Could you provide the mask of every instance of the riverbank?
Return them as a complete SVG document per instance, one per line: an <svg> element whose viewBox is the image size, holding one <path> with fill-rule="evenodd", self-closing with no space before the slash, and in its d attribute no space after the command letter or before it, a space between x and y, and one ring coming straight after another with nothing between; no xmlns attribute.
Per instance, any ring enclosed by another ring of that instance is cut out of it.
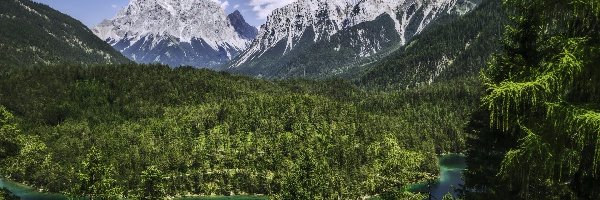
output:
<svg viewBox="0 0 600 200"><path fill-rule="evenodd" d="M429 183L422 183L413 185L408 189L412 192L419 192L429 194L434 199L440 199L449 192L455 197L459 196L457 189L461 189L464 184L463 173L466 168L465 156L461 154L446 154L439 157L440 176L439 180ZM60 194L44 193L39 192L34 188L21 184L0 178L0 188L5 188L23 200L69 200L66 196ZM179 197L173 199L180 200L265 200L269 198L266 196L243 196L209 196Z"/></svg>
<svg viewBox="0 0 600 200"><path fill-rule="evenodd" d="M444 195L448 194L448 193L452 194L455 198L459 197L459 192L458 190L462 189L464 184L463 173L466 168L465 155L454 153L442 155L439 158L440 175L438 180L430 182L416 184L410 187L408 191L414 192L418 192L428 194L430 195L432 199L442 199Z"/></svg>
<svg viewBox="0 0 600 200"><path fill-rule="evenodd" d="M0 178L0 188L5 188L11 192L16 196L21 198L23 200L67 200L69 199L65 196L60 194L46 193L38 192L36 189L29 186L18 183Z"/></svg>

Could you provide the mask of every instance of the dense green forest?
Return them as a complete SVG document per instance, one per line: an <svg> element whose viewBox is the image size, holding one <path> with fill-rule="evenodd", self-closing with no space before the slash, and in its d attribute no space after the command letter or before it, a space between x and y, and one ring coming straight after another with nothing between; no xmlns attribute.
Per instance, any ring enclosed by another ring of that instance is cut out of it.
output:
<svg viewBox="0 0 600 200"><path fill-rule="evenodd" d="M3 67L0 74L0 92L2 141L7 148L2 150L1 172L5 177L53 192L60 192L80 196L114 198L120 197L150 199L195 194L199 195L264 194L276 199L354 199L367 196L380 195L388 199L405 198L417 195L405 192L405 186L434 178L438 174L437 155L446 152L458 152L465 149L465 139L462 128L482 92L475 78L394 92L372 92L359 89L342 80L318 81L291 80L272 82L204 70L151 65L106 65L87 67L75 65L30 67Z"/></svg>
<svg viewBox="0 0 600 200"><path fill-rule="evenodd" d="M504 4L511 21L506 29L502 52L494 57L489 67L481 73L486 89L481 110L475 113L467 129L472 135L468 142L468 149L467 194L468 199L600 199L600 101L600 67L600 1L594 0L581 1L577 0L505 0Z"/></svg>

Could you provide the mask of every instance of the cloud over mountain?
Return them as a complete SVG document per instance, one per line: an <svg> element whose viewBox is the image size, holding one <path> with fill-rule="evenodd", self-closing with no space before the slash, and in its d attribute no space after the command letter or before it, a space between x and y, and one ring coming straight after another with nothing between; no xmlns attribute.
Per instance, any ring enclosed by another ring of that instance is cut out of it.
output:
<svg viewBox="0 0 600 200"><path fill-rule="evenodd" d="M267 17L273 10L277 9L294 2L296 0L250 0L249 4L252 8L252 9L256 14L259 19L266 19Z"/></svg>
<svg viewBox="0 0 600 200"><path fill-rule="evenodd" d="M217 3L224 9L225 9L230 5L229 1L225 0L224 1L218 0L211 0Z"/></svg>

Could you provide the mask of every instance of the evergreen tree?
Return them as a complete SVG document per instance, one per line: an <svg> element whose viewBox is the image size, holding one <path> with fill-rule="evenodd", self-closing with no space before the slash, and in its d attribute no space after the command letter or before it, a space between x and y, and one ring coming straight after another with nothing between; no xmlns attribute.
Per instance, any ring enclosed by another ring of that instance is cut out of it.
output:
<svg viewBox="0 0 600 200"><path fill-rule="evenodd" d="M508 134L504 134L502 130L490 126L489 110L481 108L472 114L471 121L467 124L465 132L468 134L466 156L467 169L464 173L465 183L465 189L461 190L464 194L464 199L481 200L489 200L496 199L501 200L514 198L516 191L512 190L505 184L498 179L497 175L500 171L501 163L509 149L516 147L516 140Z"/></svg>
<svg viewBox="0 0 600 200"><path fill-rule="evenodd" d="M121 188L117 186L116 181L112 176L114 172L114 168L104 160L101 152L96 147L92 147L86 156L81 162L81 170L78 174L79 185L75 185L72 192L77 195L80 194L90 198L91 199L118 199L122 193Z"/></svg>
<svg viewBox="0 0 600 200"><path fill-rule="evenodd" d="M0 163L4 159L8 157L15 156L18 154L19 148L16 138L19 131L18 130L15 121L14 117L11 113L7 111L5 107L0 106Z"/></svg>
<svg viewBox="0 0 600 200"><path fill-rule="evenodd" d="M165 191L165 187L164 189L163 183L166 179L163 179L162 171L155 166L151 166L142 172L141 190L142 194L140 199L149 200L157 200L162 199L166 196Z"/></svg>
<svg viewBox="0 0 600 200"><path fill-rule="evenodd" d="M16 141L16 137L19 132L16 125L14 117L11 113L7 111L5 107L0 106L0 164L4 162L4 159L18 155L19 151L19 146ZM10 192L10 191L4 188L0 188L0 200L16 200L21 199ZM1 174L3 170L0 170Z"/></svg>
<svg viewBox="0 0 600 200"><path fill-rule="evenodd" d="M503 53L494 57L489 67L481 74L488 90L482 101L488 110L492 127L500 130L518 144L508 150L502 162L498 178L521 199L600 199L600 114L598 97L600 96L600 71L598 67L600 59L600 0L504 0L512 24L506 28ZM483 130L481 134L491 133Z"/></svg>

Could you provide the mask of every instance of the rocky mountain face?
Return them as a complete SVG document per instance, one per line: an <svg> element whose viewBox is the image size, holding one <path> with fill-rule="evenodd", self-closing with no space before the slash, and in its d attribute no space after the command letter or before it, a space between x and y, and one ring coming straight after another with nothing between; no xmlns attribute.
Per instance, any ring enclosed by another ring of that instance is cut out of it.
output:
<svg viewBox="0 0 600 200"><path fill-rule="evenodd" d="M104 21L93 29L94 33L132 60L141 63L158 63L167 64L174 67L185 65L200 67L214 67L229 61L247 48L253 38L243 18L235 16L228 17L220 6L212 0L131 0L128 6L122 10L112 19ZM233 25L241 25L241 28Z"/></svg>
<svg viewBox="0 0 600 200"><path fill-rule="evenodd" d="M126 63L131 62L97 37L85 25L73 18L49 7L45 5L28 0L4 0L0 5L0 67L13 65L18 66L24 66L46 64L48 65L69 63L76 64L88 64Z"/></svg>
<svg viewBox="0 0 600 200"><path fill-rule="evenodd" d="M463 15L476 7L478 0L298 0L296 2L276 10L268 17L267 21L260 29L257 38L238 58L225 65L226 70L260 77L281 78L298 76L313 77L325 77L360 71L360 67L404 45L430 25L441 17L449 15Z"/></svg>
<svg viewBox="0 0 600 200"><path fill-rule="evenodd" d="M241 13L237 10L227 16L227 18L230 22L234 28L237 33L243 38L248 40L252 40L255 39L258 34L258 29L255 27L247 23Z"/></svg>
<svg viewBox="0 0 600 200"><path fill-rule="evenodd" d="M447 16L439 19L437 23L431 26L415 37L406 45L371 64L367 67L368 71L357 79L362 85L395 88L399 86L406 87L415 87L458 79L477 77L482 69L487 65L491 55L501 50L501 41L505 26L508 22L508 18L502 8L501 2L496 0L482 0L474 10L462 16Z"/></svg>

